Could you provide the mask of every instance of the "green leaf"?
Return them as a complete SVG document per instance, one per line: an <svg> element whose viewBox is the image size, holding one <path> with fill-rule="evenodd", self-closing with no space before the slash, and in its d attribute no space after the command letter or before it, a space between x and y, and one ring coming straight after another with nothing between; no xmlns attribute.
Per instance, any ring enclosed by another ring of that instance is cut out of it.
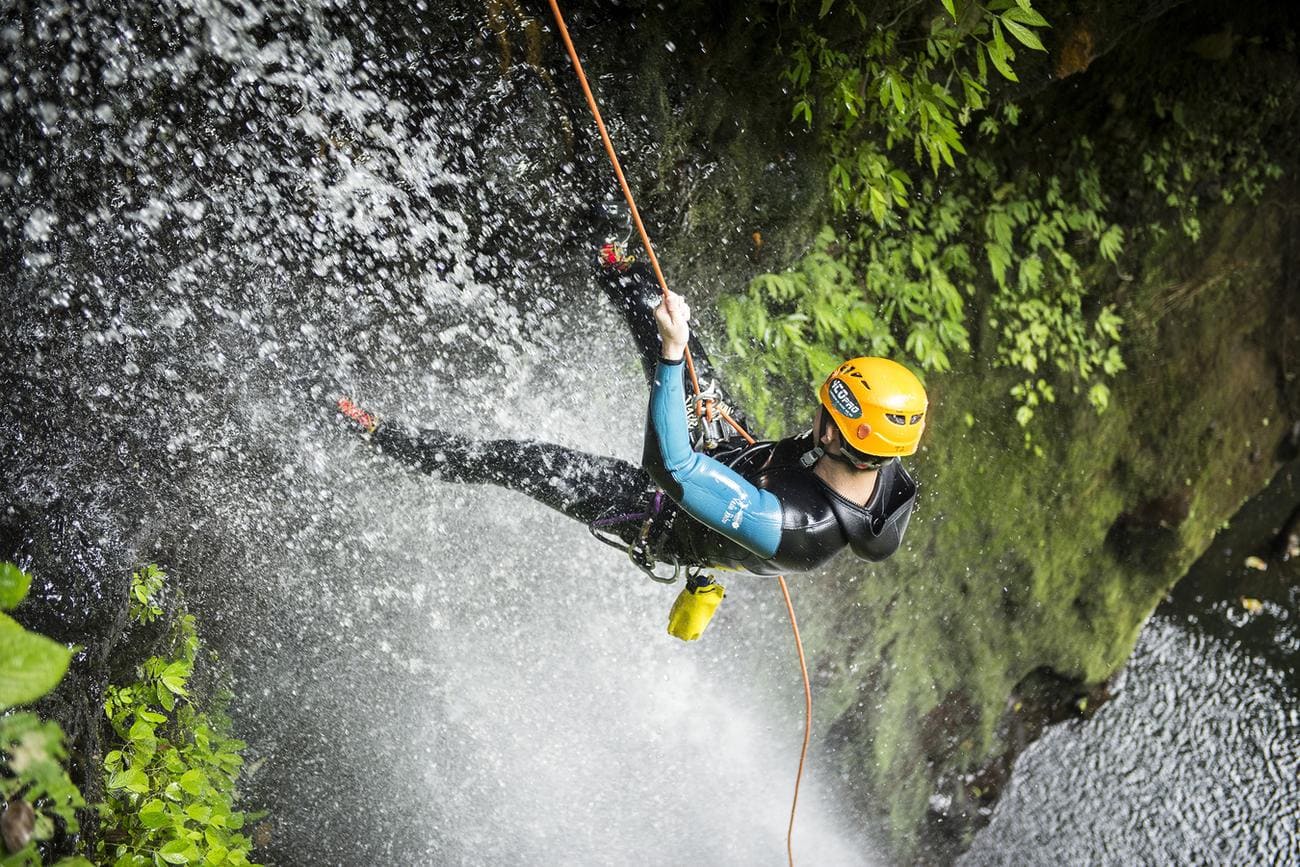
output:
<svg viewBox="0 0 1300 867"><path fill-rule="evenodd" d="M987 243L986 251L993 276L999 285L1005 287L1006 283L1006 272L1011 262L1010 251L1005 247L996 243Z"/></svg>
<svg viewBox="0 0 1300 867"><path fill-rule="evenodd" d="M211 807L201 804L190 804L185 807L185 814L195 821L201 824L207 823L212 814Z"/></svg>
<svg viewBox="0 0 1300 867"><path fill-rule="evenodd" d="M128 732L128 740L133 741L151 741L155 740L155 729L153 724L143 719L137 719Z"/></svg>
<svg viewBox="0 0 1300 867"><path fill-rule="evenodd" d="M1009 65L1010 49L1005 42L999 22L995 18L993 25L994 42L986 46L989 59L1000 74L1010 81L1018 83L1018 79Z"/></svg>
<svg viewBox="0 0 1300 867"><path fill-rule="evenodd" d="M1096 409L1099 414L1105 411L1109 404L1110 391L1107 385L1103 383L1096 383L1090 387L1088 398L1090 402Z"/></svg>
<svg viewBox="0 0 1300 867"><path fill-rule="evenodd" d="M1041 27L1049 26L1047 20L1040 14L1029 6L1028 1L1024 0L1019 7L1010 9L1002 15L1003 19L1008 19L1032 26Z"/></svg>
<svg viewBox="0 0 1300 867"><path fill-rule="evenodd" d="M1009 33L1026 46L1034 50L1044 51L1046 50L1037 36L1028 27L1013 20L1005 15L1001 21Z"/></svg>
<svg viewBox="0 0 1300 867"><path fill-rule="evenodd" d="M31 581L31 576L20 569L11 562L2 562L0 566L0 610L10 610L16 607L27 595Z"/></svg>
<svg viewBox="0 0 1300 867"><path fill-rule="evenodd" d="M184 791L196 796L200 794L206 782L206 777L200 769L192 769L182 775L177 782Z"/></svg>
<svg viewBox="0 0 1300 867"><path fill-rule="evenodd" d="M1032 291L1038 289L1041 282L1043 270L1043 262L1038 256L1033 255L1022 258L1018 274L1020 287L1024 290Z"/></svg>
<svg viewBox="0 0 1300 867"><path fill-rule="evenodd" d="M902 89L895 78L891 76L888 81L890 90L896 111L900 114L906 113L906 105Z"/></svg>
<svg viewBox="0 0 1300 867"><path fill-rule="evenodd" d="M1111 346L1107 351L1102 363L1103 369L1108 375L1114 375L1120 371L1126 369L1120 353L1118 347Z"/></svg>
<svg viewBox="0 0 1300 867"><path fill-rule="evenodd" d="M191 667L184 662L174 662L166 667L162 672L159 679L164 686L175 695L182 696L187 695L185 685L191 673Z"/></svg>
<svg viewBox="0 0 1300 867"><path fill-rule="evenodd" d="M144 828L155 829L162 827L170 822L170 818L166 813L166 806L160 799L150 799L139 809L138 816Z"/></svg>
<svg viewBox="0 0 1300 867"><path fill-rule="evenodd" d="M806 100L799 100L792 109L792 120L801 116L803 117L806 124L811 128L812 120L812 109L810 103Z"/></svg>
<svg viewBox="0 0 1300 867"><path fill-rule="evenodd" d="M10 617L0 613L0 712L16 705L31 703L49 692L59 683L67 669L72 653L67 647L46 637L26 630Z"/></svg>
<svg viewBox="0 0 1300 867"><path fill-rule="evenodd" d="M123 790L139 794L143 794L149 790L149 781L145 772L140 768L133 768L111 774L106 786L111 790Z"/></svg>
<svg viewBox="0 0 1300 867"><path fill-rule="evenodd" d="M165 861L170 864L187 864L199 856L198 849L186 840L175 840L161 847L157 854Z"/></svg>
<svg viewBox="0 0 1300 867"><path fill-rule="evenodd" d="M1103 258L1112 262L1116 261L1123 247L1124 241L1123 229L1118 225L1113 225L1099 238L1099 251Z"/></svg>
<svg viewBox="0 0 1300 867"><path fill-rule="evenodd" d="M954 0L941 0L942 3L945 9L956 23L957 17L954 4Z"/></svg>
<svg viewBox="0 0 1300 867"><path fill-rule="evenodd" d="M1096 326L1099 331L1114 341L1119 341L1121 336L1119 330L1123 321L1122 317L1115 313L1112 306L1108 305L1099 312Z"/></svg>
<svg viewBox="0 0 1300 867"><path fill-rule="evenodd" d="M824 18L830 11L834 4L835 0L823 0L819 13L819 18Z"/></svg>

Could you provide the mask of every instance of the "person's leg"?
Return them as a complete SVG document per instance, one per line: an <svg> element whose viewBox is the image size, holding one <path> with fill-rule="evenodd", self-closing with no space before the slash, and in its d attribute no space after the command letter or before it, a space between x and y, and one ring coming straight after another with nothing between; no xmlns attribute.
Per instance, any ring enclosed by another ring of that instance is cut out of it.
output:
<svg viewBox="0 0 1300 867"><path fill-rule="evenodd" d="M601 267L600 282L606 294L622 316L638 349L644 372L649 383L659 358L660 342L653 312L660 302L661 290L648 263L635 262L623 271L610 267ZM693 332L690 339L690 350L696 371L702 387L718 380L705 350ZM728 401L724 393L722 399Z"/></svg>
<svg viewBox="0 0 1300 867"><path fill-rule="evenodd" d="M525 494L570 517L588 524L610 511L632 512L644 507L650 481L644 470L624 460L588 454L550 443L507 440L476 440L431 429L413 431L385 422L375 429L370 439L385 454L391 455L420 471L450 482L495 484Z"/></svg>
<svg viewBox="0 0 1300 867"><path fill-rule="evenodd" d="M601 268L602 288L623 317L636 344L648 383L652 383L655 368L659 359L660 341L653 311L661 301L661 290L649 264L637 262L622 270L607 266ZM702 390L715 397L726 406L729 414L741 425L747 427L747 416L734 402L720 382L702 344L693 330L689 346L694 367ZM652 432L647 424L643 462L655 465L661 463ZM736 433L724 422L717 428L723 439L729 439Z"/></svg>

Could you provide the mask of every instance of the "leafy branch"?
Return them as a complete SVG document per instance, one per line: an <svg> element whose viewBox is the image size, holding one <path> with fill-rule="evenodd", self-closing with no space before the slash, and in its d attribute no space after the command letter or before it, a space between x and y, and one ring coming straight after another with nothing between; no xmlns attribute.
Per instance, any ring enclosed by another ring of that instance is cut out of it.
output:
<svg viewBox="0 0 1300 867"><path fill-rule="evenodd" d="M199 710L189 687L201 647L193 615L181 612L171 624L164 652L141 663L136 682L107 689L104 706L106 718L120 746L105 755L108 824L113 830L101 841L98 853L118 867L153 865L247 865L252 843L241 831L249 817L234 808L245 743L230 736L230 720L220 711ZM166 575L152 564L132 575L130 616L136 623L149 623L163 614L157 598L164 590Z"/></svg>
<svg viewBox="0 0 1300 867"><path fill-rule="evenodd" d="M70 779L64 764L68 758L64 734L59 725L30 712L10 712L13 707L30 703L52 691L63 678L73 653L68 647L25 629L10 617L0 613L0 799L5 803L0 823L4 833L0 849L0 866L9 867L40 865L43 861L37 845L54 839L58 833L76 834L80 829L76 811L87 806L79 790ZM32 577L12 563L4 562L0 564L0 610L13 610L27 597ZM82 858L65 858L56 863L58 867L90 867Z"/></svg>

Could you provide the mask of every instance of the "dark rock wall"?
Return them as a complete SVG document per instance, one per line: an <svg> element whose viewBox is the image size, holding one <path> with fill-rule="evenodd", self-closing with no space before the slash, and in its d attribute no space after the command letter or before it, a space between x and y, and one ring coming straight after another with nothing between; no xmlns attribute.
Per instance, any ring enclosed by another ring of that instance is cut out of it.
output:
<svg viewBox="0 0 1300 867"><path fill-rule="evenodd" d="M995 367L981 347L950 374L929 379L934 408L927 444L915 462L925 488L904 552L877 568L840 560L828 575L797 578L793 585L815 668L820 762L834 769L860 811L894 840L899 857L949 860L986 816L1017 754L1048 723L1091 711L1106 698L1106 682L1124 663L1147 616L1242 504L1276 473L1300 409L1295 232L1295 149L1281 148L1286 178L1258 204L1205 205L1201 240L1192 243L1171 219L1162 240L1147 232L1131 243L1120 268L1093 275L1100 303L1116 303L1126 320L1125 371L1115 380L1111 409L1099 416L1066 387L1059 402L1042 410L1034 436L1043 456L1025 450L1007 393L1016 377ZM1101 161L1120 162L1148 146L1140 115L1126 116L1120 92L1133 104L1158 89L1188 98L1246 63L1290 77L1295 64L1260 35L1278 32L1270 5L1149 3L1132 5L1056 4L1050 55L1027 60L1023 87L1003 94L1040 109L1021 149L1044 160L1082 134L1101 141ZM673 112L656 88L627 94L621 110L645 117L650 135L670 142L657 165L633 164L667 192L647 199L655 215L674 215L661 233L666 258L690 291L755 271L755 251L735 255L754 227L770 238L804 239L824 215L816 143L798 135L774 136L746 118L737 139L719 141L706 104L753 87L755 70L656 53L652 48L638 60L667 86L699 73L709 85ZM689 171L670 177L678 147L717 157L738 180L694 188ZM1137 225L1158 213L1136 188L1116 191L1116 216ZM744 110L779 122L785 100L769 87ZM755 166L790 165L807 160L774 196ZM765 249L757 265L774 269L800 245ZM776 145L789 162L739 158ZM1280 115L1272 132L1295 128L1295 117ZM737 188L748 190L749 210L734 208ZM725 240L719 258L707 256L714 237Z"/></svg>

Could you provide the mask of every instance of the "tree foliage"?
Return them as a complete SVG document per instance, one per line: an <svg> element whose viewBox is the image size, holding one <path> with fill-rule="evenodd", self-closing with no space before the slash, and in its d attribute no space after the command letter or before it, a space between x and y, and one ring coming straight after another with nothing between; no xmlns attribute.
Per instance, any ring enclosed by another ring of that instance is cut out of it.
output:
<svg viewBox="0 0 1300 867"><path fill-rule="evenodd" d="M771 430L781 419L766 395L773 380L800 379L815 383L846 355L887 354L924 371L944 372L961 355L979 351L994 365L1019 372L1009 392L1028 447L1035 414L1064 388L1083 397L1100 413L1110 405L1110 380L1122 369L1123 311L1100 298L1121 275L1121 260L1137 241L1150 245L1174 221L1191 240L1199 238L1199 209L1205 200L1256 199L1281 169L1266 156L1267 118L1295 111L1292 81L1246 66L1244 82L1220 74L1202 94L1199 110L1157 90L1129 104L1123 152L1100 155L1086 135L1064 143L1052 155L1034 152L1045 119L1036 116L1035 133L1021 133L1022 109L1011 100L1018 52L1040 50L1046 22L1028 0L982 3L960 0L865 5L825 0L814 19L809 8L787 3L796 34L786 49L795 122L813 126L826 144L831 219L803 258L784 272L760 275L741 293L723 301L730 351L741 359L733 377L760 422Z"/></svg>
<svg viewBox="0 0 1300 867"><path fill-rule="evenodd" d="M106 790L105 825L113 830L102 838L97 854L115 867L134 867L195 864L212 865L248 865L252 842L241 830L250 818L234 807L245 744L232 736L230 721L219 709L202 711L190 689L201 647L193 615L180 611L171 622L164 651L145 660L138 668L135 682L108 688L103 708L119 747L107 753L104 764ZM150 623L164 614L157 598L164 588L166 575L152 564L132 575L130 617L138 624Z"/></svg>
<svg viewBox="0 0 1300 867"><path fill-rule="evenodd" d="M1019 47L1044 50L1035 29L1048 25L1028 0L941 0L917 18L917 3L863 4L846 0L823 0L816 20L799 25L785 76L795 92L793 117L826 133L832 158L828 179L830 197L838 213L869 215L882 226L891 210L907 207L909 190L914 182L905 154L937 176L942 166L956 167L955 154L965 155L964 132L974 116L987 107L991 68L1008 81L1017 81L1012 65ZM799 4L790 2L791 15L800 14Z"/></svg>
<svg viewBox="0 0 1300 867"><path fill-rule="evenodd" d="M824 0L816 19L799 25L785 75L795 94L793 117L820 129L830 155L827 190L837 219L820 233L810 253L787 273L758 276L741 296L724 303L730 350L744 358L758 345L759 373L737 377L761 424L777 421L763 400L766 377L796 372L813 382L847 355L888 354L924 370L947 371L955 354L970 351L968 302L981 279L991 276L999 289L994 315L1002 322L1001 359L1026 369L1020 396L1023 423L1033 414L1031 404L1052 394L1044 379L1035 375L1041 362L1095 369L1107 351L1077 318L1083 283L1074 259L1050 241L1075 228L1106 231L1096 196L1077 207L1064 201L1058 180L1053 201L1043 208L984 159L970 166L967 147L974 135L992 136L1017 122L1018 107L1005 104L998 119L988 111L991 74L1015 83L1016 50L1043 50L1037 30L1048 25L1029 0L943 0L917 14L915 3L882 7ZM1059 275L1066 281L1054 303L1042 285ZM1029 259L1013 267L1017 243L1031 245ZM1119 237L1107 235L1107 250L1117 254ZM1053 344L1062 333L1071 340L1067 347ZM1118 317L1106 320L1117 335Z"/></svg>
<svg viewBox="0 0 1300 867"><path fill-rule="evenodd" d="M76 811L86 806L80 791L70 779L65 766L67 751L64 734L58 723L43 720L33 712L11 712L15 706L31 703L54 689L64 676L73 651L58 642L24 629L8 616L0 613L0 800L4 801L3 820L4 839L0 844L0 867L26 867L43 863L39 845L53 839L59 833L75 834L80 828ZM12 563L0 563L0 610L13 610L25 599L32 577ZM59 867L76 867L90 864L81 858L65 858L58 862Z"/></svg>

